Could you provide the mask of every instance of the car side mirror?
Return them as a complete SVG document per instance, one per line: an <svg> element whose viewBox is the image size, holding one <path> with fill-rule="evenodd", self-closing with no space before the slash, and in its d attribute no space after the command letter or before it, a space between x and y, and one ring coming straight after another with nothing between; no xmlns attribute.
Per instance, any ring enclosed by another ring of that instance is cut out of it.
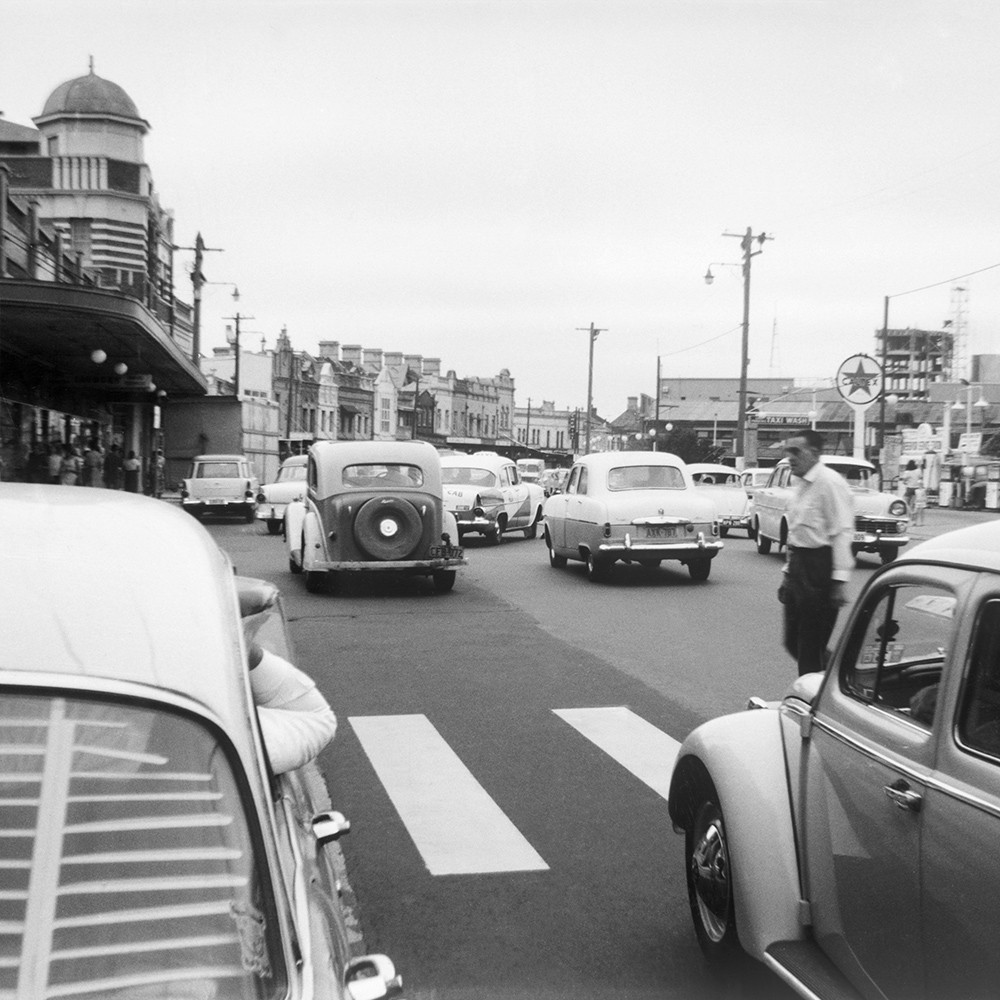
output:
<svg viewBox="0 0 1000 1000"><path fill-rule="evenodd" d="M311 824L313 833L319 847L338 839L343 835L349 832L351 827L350 822L343 814L337 811L326 811L314 816Z"/></svg>
<svg viewBox="0 0 1000 1000"><path fill-rule="evenodd" d="M381 1000L381 998L398 996L402 989L402 978L397 975L392 961L386 955L373 954L351 959L344 970L344 982L350 1000Z"/></svg>

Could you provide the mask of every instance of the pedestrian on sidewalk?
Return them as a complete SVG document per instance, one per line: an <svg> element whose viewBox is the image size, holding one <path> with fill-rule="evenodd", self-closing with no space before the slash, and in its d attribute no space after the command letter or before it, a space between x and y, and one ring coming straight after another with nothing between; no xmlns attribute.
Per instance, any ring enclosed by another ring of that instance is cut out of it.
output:
<svg viewBox="0 0 1000 1000"><path fill-rule="evenodd" d="M784 607L784 646L797 662L799 675L825 670L828 645L840 607L847 603L846 588L854 562L852 547L855 520L851 491L845 479L820 461L823 439L815 430L807 429L787 442L784 451L796 481L788 512L787 559L777 597Z"/></svg>
<svg viewBox="0 0 1000 1000"><path fill-rule="evenodd" d="M138 458L134 450L130 450L123 464L124 478L124 488L126 492L136 493L140 493L140 484L142 463Z"/></svg>

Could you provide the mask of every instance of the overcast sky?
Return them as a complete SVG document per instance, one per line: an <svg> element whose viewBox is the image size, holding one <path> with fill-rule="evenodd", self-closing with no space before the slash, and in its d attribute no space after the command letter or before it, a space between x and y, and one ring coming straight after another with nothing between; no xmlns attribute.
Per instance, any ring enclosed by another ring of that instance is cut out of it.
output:
<svg viewBox="0 0 1000 1000"><path fill-rule="evenodd" d="M249 345L272 344L285 325L295 347L313 351L322 338L439 358L460 376L513 373L519 406L551 399L561 409L587 402L587 325L604 328L595 346L594 401L602 416L616 417L631 395L654 391L658 355L664 376L739 376L742 281L739 267L717 266L711 287L702 280L709 263L739 261L739 241L723 232L774 234L752 264L750 377L831 378L848 355L872 351L888 294L891 325L939 329L953 314L952 278L982 270L965 280L970 353L1000 352L1000 267L1000 153L1000 4L993 0L786 0L605 0L195 0L6 0L0 37L0 107L8 120L29 125L59 83L85 74L92 55L97 74L124 87L151 126L144 151L163 205L175 213L177 243L191 245L200 230L208 246L206 278L238 284ZM223 343L231 290L220 285L203 290L203 349ZM191 299L184 267L192 255L178 253L178 293Z"/></svg>

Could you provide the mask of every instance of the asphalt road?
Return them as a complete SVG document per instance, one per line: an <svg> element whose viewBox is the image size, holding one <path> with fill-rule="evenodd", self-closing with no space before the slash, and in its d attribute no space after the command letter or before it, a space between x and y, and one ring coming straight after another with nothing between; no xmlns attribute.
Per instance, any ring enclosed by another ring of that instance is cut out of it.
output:
<svg viewBox="0 0 1000 1000"><path fill-rule="evenodd" d="M648 571L622 566L607 584L588 583L581 563L553 570L542 541L511 538L493 548L467 538L468 562L451 595L436 595L425 579L375 580L346 586L338 596L310 595L288 570L281 537L266 537L257 526L226 524L209 528L232 556L240 572L272 579L284 591L298 663L313 675L339 714L338 737L321 759L335 805L349 816L354 827L343 845L366 948L388 953L399 966L410 1000L555 1000L679 998L788 998L792 993L764 968L749 962L724 979L708 972L690 927L683 870L683 841L670 827L664 796L672 750L693 726L714 715L741 709L750 693L777 698L794 676L794 666L780 648L777 590L781 556L760 556L742 533L732 533L707 582L695 585L680 566ZM987 516L929 510L924 536ZM874 556L855 572L850 590L856 593L878 565Z"/></svg>

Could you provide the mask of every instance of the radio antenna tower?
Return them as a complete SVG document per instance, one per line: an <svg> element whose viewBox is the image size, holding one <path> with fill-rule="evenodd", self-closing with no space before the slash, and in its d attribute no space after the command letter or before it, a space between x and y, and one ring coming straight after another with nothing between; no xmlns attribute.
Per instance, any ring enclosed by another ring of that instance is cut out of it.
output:
<svg viewBox="0 0 1000 1000"><path fill-rule="evenodd" d="M951 291L951 309L952 317L950 323L952 334L951 369L951 381L970 378L970 361L968 339L968 314L969 290L967 285L954 285Z"/></svg>

